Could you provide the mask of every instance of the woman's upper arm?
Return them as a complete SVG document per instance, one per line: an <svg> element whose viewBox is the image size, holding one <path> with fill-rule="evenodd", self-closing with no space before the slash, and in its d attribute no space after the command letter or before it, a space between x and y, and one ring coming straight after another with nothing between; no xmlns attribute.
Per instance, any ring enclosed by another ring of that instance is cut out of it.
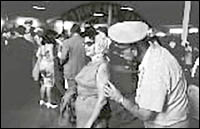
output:
<svg viewBox="0 0 200 129"><path fill-rule="evenodd" d="M97 87L99 91L99 95L103 96L104 98L104 93L103 88L104 86L110 78L110 74L109 70L108 65L109 64L105 63L101 65L98 70L97 75Z"/></svg>

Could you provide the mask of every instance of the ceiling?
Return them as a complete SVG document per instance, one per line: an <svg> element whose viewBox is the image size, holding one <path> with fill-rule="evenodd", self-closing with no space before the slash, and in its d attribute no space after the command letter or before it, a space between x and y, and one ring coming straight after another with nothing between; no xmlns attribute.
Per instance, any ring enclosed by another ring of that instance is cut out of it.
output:
<svg viewBox="0 0 200 129"><path fill-rule="evenodd" d="M1 17L5 17L7 14L8 18L10 18L18 16L31 16L36 17L42 20L46 20L53 17L57 16L61 16L64 13L71 9L81 5L81 4L85 4L91 2L95 2L93 1L1 1ZM183 14L184 8L184 1L106 1L109 2L119 3L122 5L127 5L135 8L138 13L152 25L154 26L171 25L181 25L182 23ZM195 25L193 26L199 27L199 1L192 1L191 13L190 18L190 24ZM37 4L42 5L47 7L46 11L41 11L35 10L31 7L34 5L39 5Z"/></svg>

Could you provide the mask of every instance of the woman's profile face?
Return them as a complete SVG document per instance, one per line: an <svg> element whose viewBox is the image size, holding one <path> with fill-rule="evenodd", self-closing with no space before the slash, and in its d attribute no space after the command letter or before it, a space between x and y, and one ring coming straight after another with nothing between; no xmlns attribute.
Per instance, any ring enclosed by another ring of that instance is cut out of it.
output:
<svg viewBox="0 0 200 129"><path fill-rule="evenodd" d="M86 56L87 56L91 57L95 55L95 47L94 40L90 39L89 37L85 37L84 47L85 47Z"/></svg>

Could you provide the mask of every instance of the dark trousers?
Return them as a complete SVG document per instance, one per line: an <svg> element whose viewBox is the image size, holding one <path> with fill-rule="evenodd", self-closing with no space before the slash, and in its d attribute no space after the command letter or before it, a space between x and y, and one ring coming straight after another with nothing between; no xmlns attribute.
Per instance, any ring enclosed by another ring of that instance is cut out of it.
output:
<svg viewBox="0 0 200 129"><path fill-rule="evenodd" d="M59 60L60 59L56 58L54 60L54 72L55 76L54 74L55 80L55 86L54 90L55 92L54 91L55 99L56 97L59 102L61 101L61 97L64 96L66 90L64 88L64 78L63 69L61 65L59 65Z"/></svg>

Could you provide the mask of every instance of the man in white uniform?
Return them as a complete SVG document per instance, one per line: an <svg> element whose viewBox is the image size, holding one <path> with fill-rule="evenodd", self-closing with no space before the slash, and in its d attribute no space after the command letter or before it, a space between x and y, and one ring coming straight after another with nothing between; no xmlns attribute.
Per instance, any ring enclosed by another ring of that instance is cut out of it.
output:
<svg viewBox="0 0 200 129"><path fill-rule="evenodd" d="M136 60L140 63L139 70L139 79L137 88L136 92L135 103L132 102L123 96L115 87L110 81L104 89L106 96L115 101L119 103L132 113L136 117L143 121L146 128L169 128L173 127L178 128L184 128L188 127L188 117L187 119L188 107L187 86L185 77L180 65L178 63L174 56L172 56L168 50L160 46L156 41L152 41L148 39L147 33L148 29L148 25L142 22L125 22L121 23L117 23L109 28L109 35L111 39L119 43L127 44L134 43L134 45L137 49L137 55Z"/></svg>

